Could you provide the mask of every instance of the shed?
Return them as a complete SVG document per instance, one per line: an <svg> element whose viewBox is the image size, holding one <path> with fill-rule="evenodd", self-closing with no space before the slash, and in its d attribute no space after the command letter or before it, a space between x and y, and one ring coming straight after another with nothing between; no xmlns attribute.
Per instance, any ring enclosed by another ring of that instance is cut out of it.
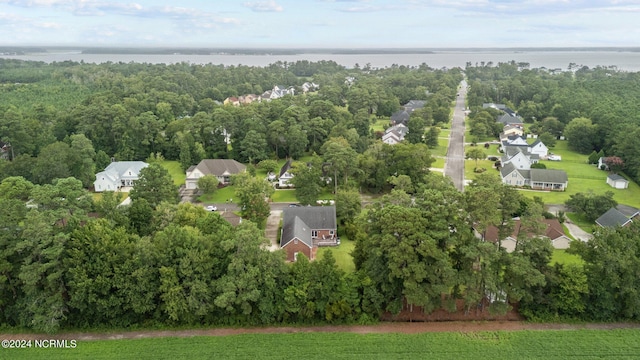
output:
<svg viewBox="0 0 640 360"><path fill-rule="evenodd" d="M617 174L611 174L607 176L606 183L608 184L612 187L618 189L624 189L628 188L629 182L628 180L621 176Z"/></svg>

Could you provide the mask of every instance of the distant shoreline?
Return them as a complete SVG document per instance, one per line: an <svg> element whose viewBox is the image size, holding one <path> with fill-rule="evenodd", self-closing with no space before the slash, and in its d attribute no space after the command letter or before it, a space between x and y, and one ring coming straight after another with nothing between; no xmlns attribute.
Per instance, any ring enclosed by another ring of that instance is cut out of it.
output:
<svg viewBox="0 0 640 360"><path fill-rule="evenodd" d="M472 53L495 52L576 52L640 52L640 47L511 47L499 48L495 47L479 48L248 48L166 47L121 47L49 46L0 46L0 54L9 55L21 55L55 53L69 51L77 52L83 54L125 54L148 55L289 55L312 54L335 54L339 55L360 54L424 54L447 53Z"/></svg>

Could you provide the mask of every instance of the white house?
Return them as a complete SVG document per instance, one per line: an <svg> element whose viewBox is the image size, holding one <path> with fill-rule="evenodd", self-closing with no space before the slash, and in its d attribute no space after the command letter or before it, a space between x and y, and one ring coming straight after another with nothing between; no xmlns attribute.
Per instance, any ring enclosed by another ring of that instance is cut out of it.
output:
<svg viewBox="0 0 640 360"><path fill-rule="evenodd" d="M543 142L538 139L528 147L531 154L537 154L539 157L544 158L548 156L548 148Z"/></svg>
<svg viewBox="0 0 640 360"><path fill-rule="evenodd" d="M606 183L612 187L618 189L624 189L628 188L629 182L628 180L621 176L616 174L609 174L606 179Z"/></svg>
<svg viewBox="0 0 640 360"><path fill-rule="evenodd" d="M291 173L291 159L289 159L282 167L280 170L278 178L278 186L281 188L291 187L294 185L288 182L294 177L293 173Z"/></svg>
<svg viewBox="0 0 640 360"><path fill-rule="evenodd" d="M185 188L190 189L197 189L197 183L199 178L208 175L212 175L216 177L221 184L229 184L231 176L237 174L246 170L246 166L232 159L205 159L200 161L198 165L189 167L186 172Z"/></svg>
<svg viewBox="0 0 640 360"><path fill-rule="evenodd" d="M135 183L139 178L140 170L148 166L147 163L140 161L120 161L110 163L104 170L96 174L96 179L94 182L94 186L95 192L113 191L117 191L124 187L133 187Z"/></svg>

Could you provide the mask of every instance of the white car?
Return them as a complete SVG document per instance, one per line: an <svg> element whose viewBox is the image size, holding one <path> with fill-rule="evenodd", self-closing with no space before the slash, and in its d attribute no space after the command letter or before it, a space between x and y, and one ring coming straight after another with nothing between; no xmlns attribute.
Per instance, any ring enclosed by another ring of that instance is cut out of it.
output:
<svg viewBox="0 0 640 360"><path fill-rule="evenodd" d="M208 205L210 206L206 206L205 209L205 210L210 211L216 211L217 209L217 207L213 205Z"/></svg>
<svg viewBox="0 0 640 360"><path fill-rule="evenodd" d="M547 159L550 161L561 161L561 156L559 155L549 155Z"/></svg>

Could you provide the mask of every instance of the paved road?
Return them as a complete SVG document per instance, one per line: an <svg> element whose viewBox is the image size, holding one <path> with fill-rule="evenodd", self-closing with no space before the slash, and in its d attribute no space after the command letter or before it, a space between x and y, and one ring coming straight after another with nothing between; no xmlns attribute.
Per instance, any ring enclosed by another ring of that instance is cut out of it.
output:
<svg viewBox="0 0 640 360"><path fill-rule="evenodd" d="M465 128L464 123L465 115L464 111L465 107L465 102L467 83L463 80L460 85L453 114L453 118L445 167L445 174L451 178L456 188L460 191L464 191L464 136Z"/></svg>

